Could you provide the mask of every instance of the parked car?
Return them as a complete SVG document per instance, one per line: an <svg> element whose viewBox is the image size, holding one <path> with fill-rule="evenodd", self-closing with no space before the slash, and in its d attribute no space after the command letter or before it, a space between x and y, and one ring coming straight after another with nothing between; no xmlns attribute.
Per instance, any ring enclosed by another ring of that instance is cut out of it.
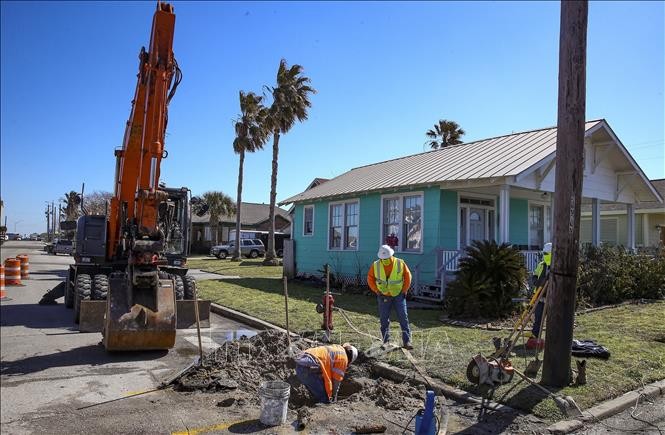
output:
<svg viewBox="0 0 665 435"><path fill-rule="evenodd" d="M255 258L265 255L265 247L263 243L260 239L241 239L241 246L240 244L241 255L250 258ZM225 244L213 246L210 251L210 255L215 256L220 259L224 259L230 255L233 255L235 248L235 241L232 241Z"/></svg>
<svg viewBox="0 0 665 435"><path fill-rule="evenodd" d="M71 240L61 239L57 239L53 244L49 253L51 253L55 255L60 254L64 254L71 255L73 251L73 243Z"/></svg>

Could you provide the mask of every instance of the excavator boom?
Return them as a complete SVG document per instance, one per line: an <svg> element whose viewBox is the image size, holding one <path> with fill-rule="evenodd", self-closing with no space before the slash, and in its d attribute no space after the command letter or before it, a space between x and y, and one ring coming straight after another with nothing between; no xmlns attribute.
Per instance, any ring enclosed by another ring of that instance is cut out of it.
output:
<svg viewBox="0 0 665 435"><path fill-rule="evenodd" d="M173 7L169 4L158 2L153 18L149 48L140 50L136 90L125 132L122 149L116 151L116 177L108 224L107 261L118 264L126 264L126 268L111 273L108 280L109 288L104 326L104 344L107 350L132 350L165 349L173 347L176 333L176 315L174 279L159 270L157 263L165 248L165 235L159 224L160 205L167 204L168 195L159 185L161 159L165 157L164 141L168 117L168 104L180 80L180 72L172 51L175 22Z"/></svg>

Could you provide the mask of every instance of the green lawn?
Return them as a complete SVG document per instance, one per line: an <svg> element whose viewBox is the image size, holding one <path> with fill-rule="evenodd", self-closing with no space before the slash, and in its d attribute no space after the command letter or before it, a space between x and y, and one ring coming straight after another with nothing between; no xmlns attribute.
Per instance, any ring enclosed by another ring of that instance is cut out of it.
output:
<svg viewBox="0 0 665 435"><path fill-rule="evenodd" d="M240 261L233 262L229 259L218 259L215 257L207 257L188 260L187 265L190 268L200 269L207 272L211 272L229 276L251 277L262 278L278 278L282 276L282 266L262 266L263 258L251 259L244 258Z"/></svg>
<svg viewBox="0 0 665 435"><path fill-rule="evenodd" d="M662 320L665 302L643 305L633 305L600 311L581 316L576 319L575 337L581 339L593 339L607 347L612 354L610 360L589 359L587 371L587 386L565 388L562 393L573 396L581 408L587 408L598 402L614 397L647 383L665 378L665 324ZM473 391L474 387L466 381L465 370L470 358L478 352L489 353L492 349L491 338L502 333L443 325L438 319L441 313L437 310L410 310L409 315L413 331L414 355L431 375L449 384ZM260 278L247 278L199 282L201 297L266 320L281 326L285 325L283 286L280 278L268 278L261 274ZM321 299L324 289L313 283L291 282L289 286L289 312L291 329L310 334L320 329L321 315L316 313L315 306ZM561 417L554 403L515 377L512 383L497 390L493 399L530 411L541 417L553 420ZM346 310L352 323L360 330L375 336L379 335L376 301L374 297L354 294L335 295L335 305ZM353 331L340 316L335 316L335 340L356 342L361 348L367 347L372 340ZM523 369L526 364L524 351L518 345L517 354L512 360L516 368ZM400 352L394 352L386 357L393 364L409 367ZM396 321L391 323L392 341L399 341L399 327ZM251 267L255 272L268 273L257 267Z"/></svg>

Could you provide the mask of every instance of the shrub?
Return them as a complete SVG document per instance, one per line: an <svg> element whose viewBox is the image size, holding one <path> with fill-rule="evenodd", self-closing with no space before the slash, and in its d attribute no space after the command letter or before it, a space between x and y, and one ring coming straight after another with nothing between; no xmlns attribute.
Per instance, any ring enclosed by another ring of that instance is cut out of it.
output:
<svg viewBox="0 0 665 435"><path fill-rule="evenodd" d="M626 300L643 298L648 299L662 299L665 295L665 253L662 248L653 255L639 255L628 252L622 247L585 245L581 251L578 271L577 290L577 305L601 305L618 303Z"/></svg>
<svg viewBox="0 0 665 435"><path fill-rule="evenodd" d="M523 256L517 249L507 244L498 245L495 241L475 241L466 249L466 256L460 260L458 273L456 279L448 285L446 300L449 314L454 317L469 317L498 318L506 316L514 312L517 306L511 299L518 297L526 275Z"/></svg>

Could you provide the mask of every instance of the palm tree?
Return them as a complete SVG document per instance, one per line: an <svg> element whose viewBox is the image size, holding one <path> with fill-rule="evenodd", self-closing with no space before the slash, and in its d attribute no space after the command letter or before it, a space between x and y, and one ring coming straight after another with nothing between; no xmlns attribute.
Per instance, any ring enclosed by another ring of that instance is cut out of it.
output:
<svg viewBox="0 0 665 435"><path fill-rule="evenodd" d="M262 149L268 138L269 131L266 127L265 122L267 115L267 110L262 104L263 97L257 95L252 92L246 93L240 91L239 96L241 113L235 123L235 132L236 136L233 142L233 148L235 153L239 154L239 170L238 177L236 223L235 249L231 261L238 261L240 257L240 244L241 212L243 177L244 160L246 152L254 152Z"/></svg>
<svg viewBox="0 0 665 435"><path fill-rule="evenodd" d="M81 199L79 195L76 191L70 191L69 193L65 193L63 198L61 198L65 205L64 211L65 219L69 221L73 221L77 219L80 215L78 207L79 207Z"/></svg>
<svg viewBox="0 0 665 435"><path fill-rule="evenodd" d="M209 222L212 232L214 229L214 243L218 244L218 226L220 219L223 215L233 215L236 211L236 205L231 198L231 197L220 191L207 191L199 198L193 199L191 203L193 212L202 215L208 212L210 217Z"/></svg>
<svg viewBox="0 0 665 435"><path fill-rule="evenodd" d="M447 120L439 120L437 124L435 124L433 129L428 130L426 133L428 140L426 144L433 149L438 149L443 148L449 145L453 145L463 143L461 139L465 132L456 122Z"/></svg>
<svg viewBox="0 0 665 435"><path fill-rule="evenodd" d="M309 86L310 79L303 75L303 66L296 64L289 67L283 58L280 62L277 74L277 83L275 87L268 87L268 91L272 94L273 100L268 112L267 124L273 136L273 149L271 183L269 218L270 225L268 243L264 264L271 265L276 264L275 257L274 228L276 192L278 165L279 142L280 136L287 133L294 125L296 121L302 122L308 119L308 110L311 106L310 95L316 93L315 89Z"/></svg>

